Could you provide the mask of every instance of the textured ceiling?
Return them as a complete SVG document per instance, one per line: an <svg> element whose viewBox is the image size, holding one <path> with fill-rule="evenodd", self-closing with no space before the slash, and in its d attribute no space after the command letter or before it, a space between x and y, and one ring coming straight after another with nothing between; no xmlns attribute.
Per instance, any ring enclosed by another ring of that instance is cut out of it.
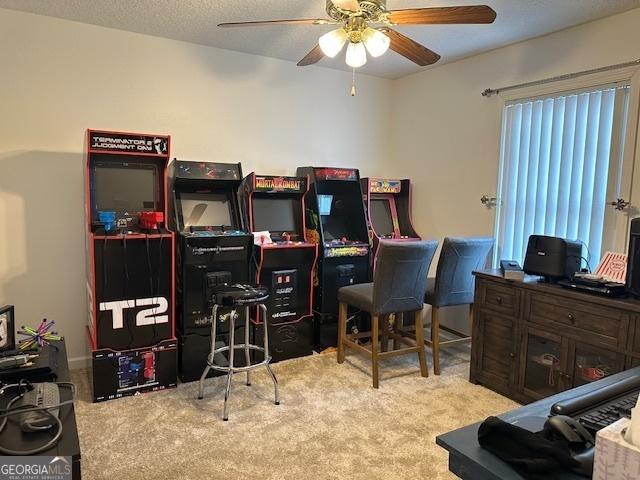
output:
<svg viewBox="0 0 640 480"><path fill-rule="evenodd" d="M67 19L119 29L298 62L316 43L320 35L332 26L279 26L224 29L215 26L221 22L293 18L325 18L325 0L83 0L0 0L0 7ZM436 25L397 27L398 30L442 55L441 64L635 8L640 7L639 0L388 0L388 9L396 9L435 6L489 4L498 14L496 22L490 25ZM390 78L398 78L424 69L390 51L381 58L371 60L361 71L368 74ZM319 66L348 70L343 55L333 59L323 59Z"/></svg>

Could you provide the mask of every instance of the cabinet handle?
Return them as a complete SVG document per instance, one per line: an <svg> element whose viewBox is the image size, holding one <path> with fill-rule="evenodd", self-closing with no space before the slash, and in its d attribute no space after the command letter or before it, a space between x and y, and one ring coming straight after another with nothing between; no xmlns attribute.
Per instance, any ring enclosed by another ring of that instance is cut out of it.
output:
<svg viewBox="0 0 640 480"><path fill-rule="evenodd" d="M575 323L576 319L574 315L573 314L569 314L568 316L568 320L569 319L571 323Z"/></svg>
<svg viewBox="0 0 640 480"><path fill-rule="evenodd" d="M512 352L509 354L510 358L514 359L516 356L516 354Z"/></svg>
<svg viewBox="0 0 640 480"><path fill-rule="evenodd" d="M496 299L497 303L501 305L503 301L502 297L501 296L497 296Z"/></svg>

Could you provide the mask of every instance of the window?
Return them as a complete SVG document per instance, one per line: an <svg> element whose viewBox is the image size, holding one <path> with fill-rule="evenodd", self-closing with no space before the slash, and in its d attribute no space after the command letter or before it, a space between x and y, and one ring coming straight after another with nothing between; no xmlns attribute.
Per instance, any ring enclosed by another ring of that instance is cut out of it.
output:
<svg viewBox="0 0 640 480"><path fill-rule="evenodd" d="M496 226L497 247L495 260L502 259L516 260L522 264L528 239L532 233L581 240L587 247L584 254L589 257L589 263L593 269L604 251L613 247L607 244L606 226L616 224L606 218L616 211L606 204L619 197L622 180L623 147L629 107L630 84L615 84L590 89L508 102L504 106L501 148L501 159Z"/></svg>

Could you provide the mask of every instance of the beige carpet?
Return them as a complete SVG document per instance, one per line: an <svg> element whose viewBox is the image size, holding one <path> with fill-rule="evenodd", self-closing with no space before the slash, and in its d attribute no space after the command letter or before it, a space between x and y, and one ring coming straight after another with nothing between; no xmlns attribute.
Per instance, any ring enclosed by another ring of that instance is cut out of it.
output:
<svg viewBox="0 0 640 480"><path fill-rule="evenodd" d="M204 400L196 400L197 383L181 385L176 389L97 404L88 403L88 377L80 371L73 376L80 389L77 413L81 445L83 480L118 479L369 479L444 479L455 478L447 471L447 453L435 444L436 435L517 406L514 402L468 381L468 353L460 353L444 354L442 375L436 378L431 371L428 379L420 378L416 358L409 356L388 360L382 364L380 390L372 389L368 365L364 357L351 353L343 365L337 365L334 354L322 354L275 364L273 368L280 382L282 402L280 406L274 406L272 383L264 372L254 372L253 387L245 386L241 374L236 377L231 398L229 422L222 422L223 378L208 379Z"/></svg>

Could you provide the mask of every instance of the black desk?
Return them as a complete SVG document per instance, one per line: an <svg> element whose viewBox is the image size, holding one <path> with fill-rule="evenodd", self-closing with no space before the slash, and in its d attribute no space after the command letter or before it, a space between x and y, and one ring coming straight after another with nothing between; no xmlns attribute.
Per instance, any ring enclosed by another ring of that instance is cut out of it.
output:
<svg viewBox="0 0 640 480"><path fill-rule="evenodd" d="M63 425L63 432L59 442L50 449L37 454L44 456L67 456L72 458L72 476L74 480L80 480L81 476L80 465L80 449L75 414L73 405L67 405L60 408L60 415ZM16 421L16 417L10 417L4 430L0 435L0 442L4 447L14 450L25 450L32 449L44 444L53 435L49 432L23 433ZM53 360L51 367L55 377L49 380L61 382L70 381L65 342L63 341L53 342L58 348L57 355L50 355ZM63 386L60 390L61 401L71 400L71 390ZM13 396L5 395L0 398L0 407L4 407Z"/></svg>
<svg viewBox="0 0 640 480"><path fill-rule="evenodd" d="M477 433L481 422L473 424L441 435L436 438L436 443L449 452L449 470L463 480L523 480L522 476L518 474L506 463L480 447L477 438ZM539 431L543 426L552 405L559 400L575 397L598 389L604 386L632 376L640 376L640 366L589 384L557 394L498 416L505 421L516 424L521 423L523 427L527 425L539 424ZM568 472L563 478L570 480L585 478ZM539 417L538 421L532 421L531 417Z"/></svg>

